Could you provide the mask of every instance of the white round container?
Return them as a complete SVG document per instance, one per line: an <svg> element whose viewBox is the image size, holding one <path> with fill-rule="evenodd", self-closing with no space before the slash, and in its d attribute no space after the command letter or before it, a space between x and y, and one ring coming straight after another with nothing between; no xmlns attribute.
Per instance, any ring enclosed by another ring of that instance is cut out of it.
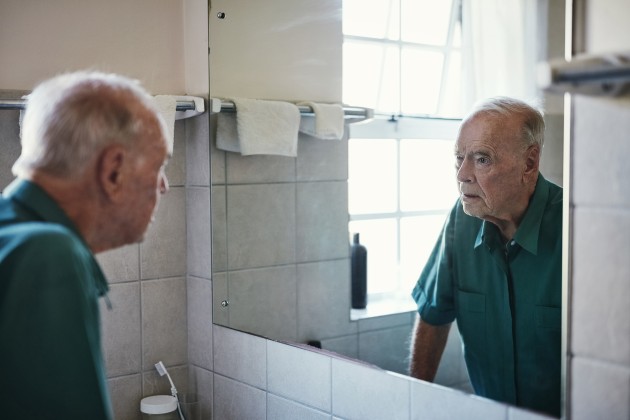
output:
<svg viewBox="0 0 630 420"><path fill-rule="evenodd" d="M167 395L156 395L154 396L146 397L141 400L140 410L143 415L143 420L179 420L177 413L177 401L175 397Z"/></svg>

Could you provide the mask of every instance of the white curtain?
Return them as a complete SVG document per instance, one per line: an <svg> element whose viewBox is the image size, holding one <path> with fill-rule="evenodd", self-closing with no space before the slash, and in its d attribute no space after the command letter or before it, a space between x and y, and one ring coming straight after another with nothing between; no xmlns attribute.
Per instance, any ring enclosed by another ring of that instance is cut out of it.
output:
<svg viewBox="0 0 630 420"><path fill-rule="evenodd" d="M464 111L470 109L476 101L493 96L511 96L533 103L537 102L536 70L537 48L540 37L537 31L537 0L462 0L463 78Z"/></svg>

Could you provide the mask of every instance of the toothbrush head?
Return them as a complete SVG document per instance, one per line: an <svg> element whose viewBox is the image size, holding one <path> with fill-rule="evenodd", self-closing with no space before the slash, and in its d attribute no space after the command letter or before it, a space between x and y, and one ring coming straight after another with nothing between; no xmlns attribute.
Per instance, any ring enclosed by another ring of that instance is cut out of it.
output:
<svg viewBox="0 0 630 420"><path fill-rule="evenodd" d="M155 367L158 372L161 375L159 376L163 376L167 374L167 371L162 361L159 361L159 362L155 364Z"/></svg>

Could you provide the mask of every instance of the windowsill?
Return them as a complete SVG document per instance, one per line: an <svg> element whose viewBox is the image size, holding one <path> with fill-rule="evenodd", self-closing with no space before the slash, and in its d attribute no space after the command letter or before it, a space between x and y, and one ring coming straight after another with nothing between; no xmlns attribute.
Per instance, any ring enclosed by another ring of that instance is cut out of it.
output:
<svg viewBox="0 0 630 420"><path fill-rule="evenodd" d="M351 309L350 317L351 321L357 321L362 319L379 317L383 316L401 314L416 311L417 307L414 301L409 297L391 297L373 301L369 301L365 309Z"/></svg>

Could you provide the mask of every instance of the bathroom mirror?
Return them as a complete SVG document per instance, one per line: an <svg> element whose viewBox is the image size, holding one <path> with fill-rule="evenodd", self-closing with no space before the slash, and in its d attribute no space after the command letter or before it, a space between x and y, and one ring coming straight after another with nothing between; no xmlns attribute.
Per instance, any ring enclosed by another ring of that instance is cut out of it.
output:
<svg viewBox="0 0 630 420"><path fill-rule="evenodd" d="M213 323L277 340L314 345L400 373L406 373L409 339L415 317L410 296L404 307L375 311L372 317L360 312L351 319L350 296L350 249L348 225L348 141L318 141L304 135L299 136L297 157L271 156L245 156L216 149L213 133L211 159L213 252L212 256L213 304ZM209 14L210 46L210 95L219 98L245 97L272 100L342 102L342 0L306 1L246 1L212 0ZM547 131L541 171L548 179L562 185L562 99L545 97ZM540 33L550 34L537 40L540 53L536 60L563 55L564 3L538 0ZM436 382L467 390L466 375L456 328L452 328ZM216 128L217 116L212 115L212 125ZM367 106L360 103L349 103L354 106Z"/></svg>

